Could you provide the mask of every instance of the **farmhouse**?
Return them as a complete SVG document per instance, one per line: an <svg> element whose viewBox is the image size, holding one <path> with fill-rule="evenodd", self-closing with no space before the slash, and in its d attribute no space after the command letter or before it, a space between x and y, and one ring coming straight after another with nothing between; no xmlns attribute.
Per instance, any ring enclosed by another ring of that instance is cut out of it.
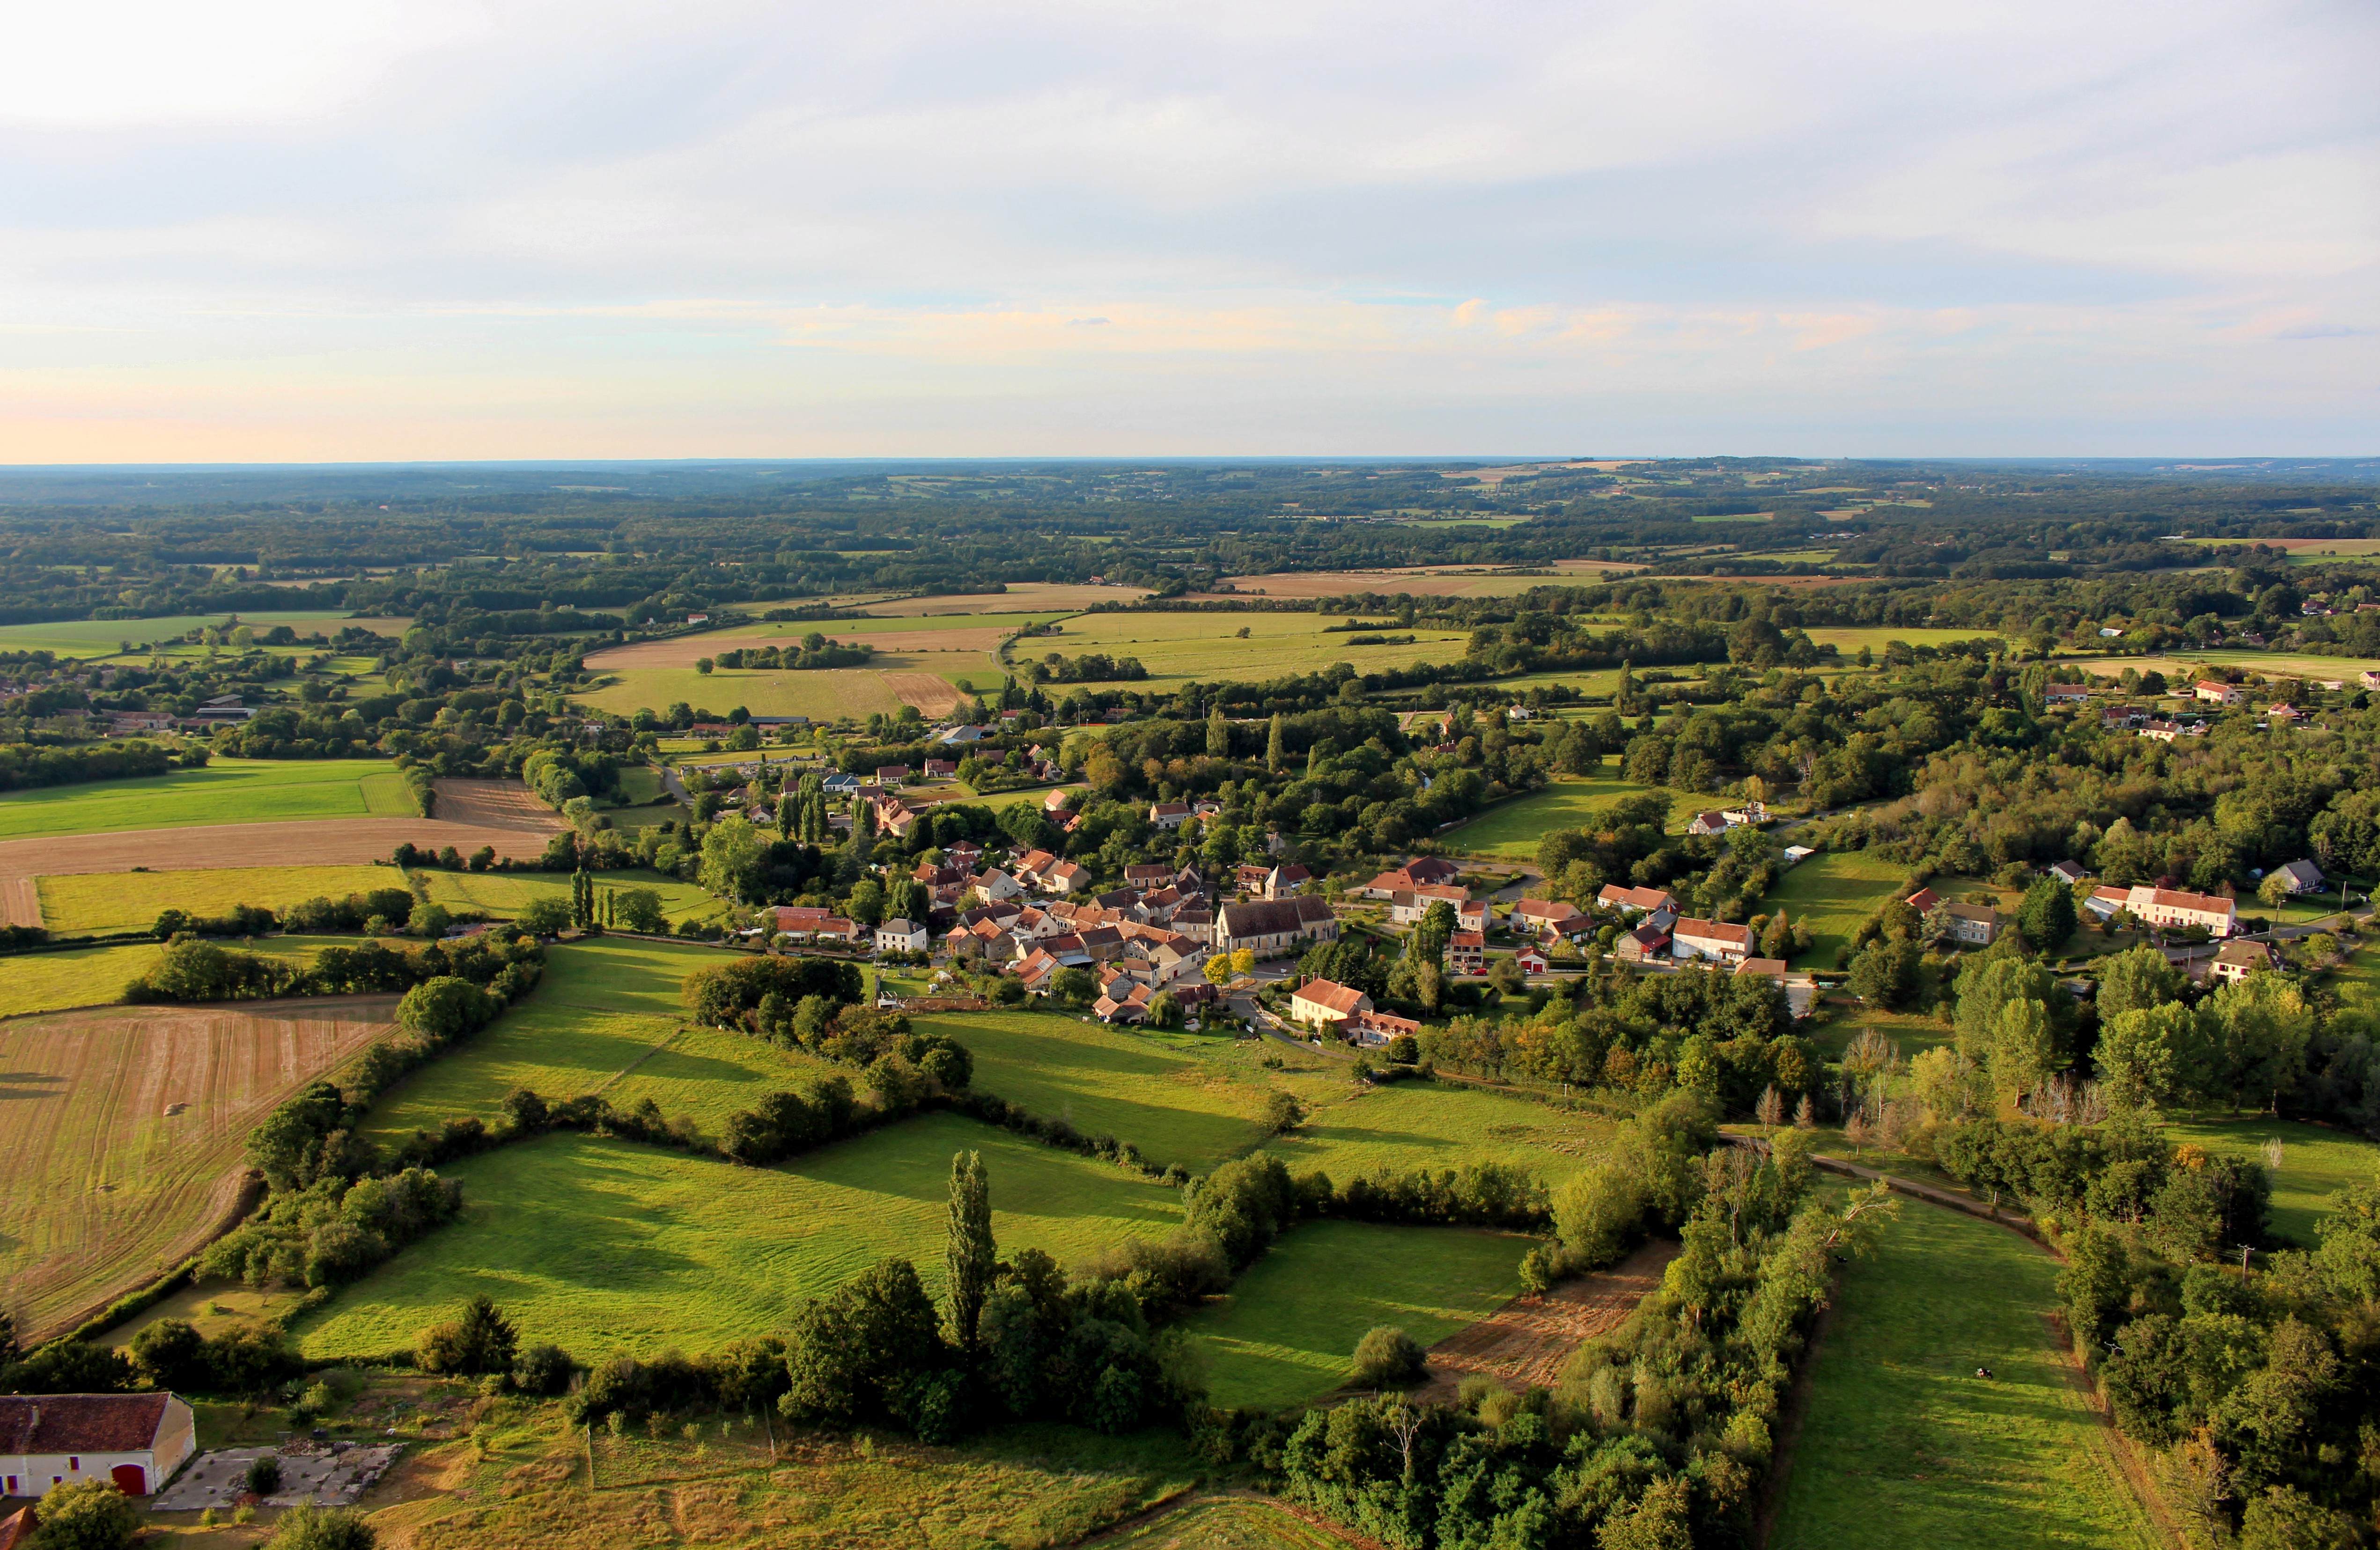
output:
<svg viewBox="0 0 2380 1550"><path fill-rule="evenodd" d="M2226 942L2208 965L2207 974L2211 979L2225 981L2243 979L2254 972L2272 969L2276 964L2273 951L2266 943L2240 939Z"/></svg>
<svg viewBox="0 0 2380 1550"><path fill-rule="evenodd" d="M1643 963L1655 960L1668 951L1671 942L1670 931L1647 923L1619 938L1614 950L1615 956L1625 963Z"/></svg>
<svg viewBox="0 0 2380 1550"><path fill-rule="evenodd" d="M1485 973L1485 933L1474 930L1459 930L1451 934L1446 950L1450 968L1458 975L1476 975Z"/></svg>
<svg viewBox="0 0 2380 1550"><path fill-rule="evenodd" d="M1950 902L1941 906L1947 922L1947 934L1951 939L1966 945L1987 946L1997 938L2003 926L2003 918L1998 911L1988 906L1963 902Z"/></svg>
<svg viewBox="0 0 2380 1550"><path fill-rule="evenodd" d="M1666 890L1649 887L1626 887L1609 883L1598 893L1597 902L1599 906L1617 909L1625 914L1639 914L1666 909L1673 912L1679 907L1676 899Z"/></svg>
<svg viewBox="0 0 2380 1550"><path fill-rule="evenodd" d="M2229 707L2240 704L2245 700L2244 691L2234 685L2218 681L2200 680L2193 686L2193 697L2198 700Z"/></svg>
<svg viewBox="0 0 2380 1550"><path fill-rule="evenodd" d="M2289 892L2294 894L2319 891L2324 886L2326 879L2317 865L2310 860L2301 860L2287 864L2275 869L2273 876L2281 878Z"/></svg>
<svg viewBox="0 0 2380 1550"><path fill-rule="evenodd" d="M1293 1023L1335 1030L1351 1018L1372 1011L1373 1004L1367 994L1326 979L1313 978L1293 992L1290 1015Z"/></svg>
<svg viewBox="0 0 2380 1550"><path fill-rule="evenodd" d="M2084 703L2089 698L2089 690L2085 685L2075 684L2053 684L2044 686L2043 696L2045 704L2049 707L2072 706Z"/></svg>
<svg viewBox="0 0 2380 1550"><path fill-rule="evenodd" d="M1303 942L1337 940L1340 926L1329 904L1320 899L1302 897L1290 900L1236 902L1224 905L1218 914L1213 944L1217 951L1253 951L1258 958L1281 956Z"/></svg>
<svg viewBox="0 0 2380 1550"><path fill-rule="evenodd" d="M1442 902L1458 910L1468 901L1466 892L1462 888L1425 885L1410 890L1398 890L1390 898L1390 920L1396 924L1416 924L1424 918L1432 905Z"/></svg>
<svg viewBox="0 0 2380 1550"><path fill-rule="evenodd" d="M1524 899L1515 902L1510 914L1514 928L1531 931L1552 931L1558 934L1570 935L1581 933L1591 926L1592 922L1567 901Z"/></svg>
<svg viewBox="0 0 2380 1550"><path fill-rule="evenodd" d="M1421 857L1410 860L1399 869L1380 874L1362 888L1352 890L1356 896L1386 900L1398 890L1410 890L1417 887L1451 884L1459 874L1459 868L1452 863L1438 857Z"/></svg>
<svg viewBox="0 0 2380 1550"><path fill-rule="evenodd" d="M1671 951L1674 959L1710 959L1724 963L1738 963L1750 955L1753 944L1752 933L1746 926L1682 916L1672 929Z"/></svg>
<svg viewBox="0 0 2380 1550"><path fill-rule="evenodd" d="M1148 810L1148 820L1153 827L1167 830L1179 829L1192 815L1188 803L1177 802L1152 803Z"/></svg>
<svg viewBox="0 0 2380 1550"><path fill-rule="evenodd" d="M1697 813L1688 823L1686 831L1691 837L1721 833L1733 827L1729 820L1729 815L1722 811L1711 810Z"/></svg>
<svg viewBox="0 0 2380 1550"><path fill-rule="evenodd" d="M2090 904L2095 913L2111 914L2117 909L2126 909L2143 923L2156 926L2204 926L2214 938L2228 938L2236 927L2236 903L2230 898L2136 885L2111 900L2118 890L2107 889L2095 890Z"/></svg>
<svg viewBox="0 0 2380 1550"><path fill-rule="evenodd" d="M882 922L876 929L874 935L874 945L879 951L922 952L928 951L929 938L927 927L903 917Z"/></svg>
<svg viewBox="0 0 2380 1550"><path fill-rule="evenodd" d="M57 1483L107 1480L128 1495L145 1496L161 1486L195 1447L194 1420L189 1407L170 1392L138 1394L0 1397L0 1483L8 1496L35 1496Z"/></svg>

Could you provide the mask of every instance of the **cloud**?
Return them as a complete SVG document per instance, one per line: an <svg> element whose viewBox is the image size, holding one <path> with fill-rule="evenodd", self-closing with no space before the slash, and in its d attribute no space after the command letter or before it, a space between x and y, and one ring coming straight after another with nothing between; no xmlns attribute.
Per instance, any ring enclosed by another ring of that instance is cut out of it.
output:
<svg viewBox="0 0 2380 1550"><path fill-rule="evenodd" d="M1559 445L1585 415L1713 448L1799 427L1815 451L1917 450L2002 425L2117 449L2150 412L2223 442L2272 424L2316 440L2361 423L2380 370L2380 115L2356 68L2380 46L2380 16L2360 2L1993 0L1968 8L1831 0L1787 10L1735 0L1620 8L1510 3L1150 6L1096 0L841 8L736 0L424 0L309 10L274 0L237 0L210 13L140 5L55 9L0 67L0 455L30 455L62 434L140 458L154 444L376 446L778 454L787 435L846 437L856 450L1060 452L1138 434L1136 451L1331 450L1535 426ZM2315 336L2341 341L2275 377L2260 352ZM713 381L773 408L722 416Z"/></svg>

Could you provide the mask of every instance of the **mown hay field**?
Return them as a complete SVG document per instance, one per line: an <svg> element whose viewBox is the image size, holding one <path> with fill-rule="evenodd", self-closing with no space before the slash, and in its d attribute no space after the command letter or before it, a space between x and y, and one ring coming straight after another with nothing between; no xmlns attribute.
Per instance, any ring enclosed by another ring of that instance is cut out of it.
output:
<svg viewBox="0 0 2380 1550"><path fill-rule="evenodd" d="M0 1017L115 1003L127 985L154 965L164 951L162 942L136 942L61 951L21 953L0 959ZM358 938L278 937L257 939L243 949L263 955L308 960L322 946L337 939L351 944Z"/></svg>
<svg viewBox="0 0 2380 1550"><path fill-rule="evenodd" d="M1837 949L1845 945L1857 926L1894 894L1907 877L1907 866L1863 851L1819 854L1805 858L1787 871L1762 903L1768 914L1783 909L1793 921L1809 925L1815 934L1811 948L1791 960L1795 966L1826 969L1833 967Z"/></svg>
<svg viewBox="0 0 2380 1550"><path fill-rule="evenodd" d="M245 1136L283 1096L355 1054L388 1030L392 999L261 1004L256 1007L149 1007L82 1011L0 1023L0 1112L6 1112L7 1145L0 1148L0 1281L26 1335L37 1337L162 1273L193 1250L237 1199Z"/></svg>
<svg viewBox="0 0 2380 1550"><path fill-rule="evenodd" d="M136 647L159 642L210 625L224 626L230 614L173 616L128 620L67 621L0 625L0 650L27 651L48 650L59 656L88 659L117 656L119 643L129 641ZM333 636L347 626L358 626L384 636L401 636L412 622L403 618L353 618L335 611L280 611L241 613L238 619L262 634L277 624L286 624L302 636L320 632Z"/></svg>
<svg viewBox="0 0 2380 1550"><path fill-rule="evenodd" d="M833 621L764 623L607 648L586 657L588 668L600 673L658 669L692 669L701 658L715 659L725 651L795 644L815 632L838 641L868 643L886 652L988 652L1018 629L1068 616L1063 610L1002 614L976 613Z"/></svg>
<svg viewBox="0 0 2380 1550"><path fill-rule="evenodd" d="M1393 1084L1366 1090L1345 1088L1351 1096L1314 1107L1305 1124L1266 1143L1262 1150L1278 1156L1294 1176L1320 1170L1339 1184L1377 1172L1444 1171L1491 1161L1528 1172L1553 1187L1590 1165L1606 1153L1616 1127L1612 1121L1590 1115L1568 1112L1529 1098L1450 1082Z"/></svg>
<svg viewBox="0 0 2380 1550"><path fill-rule="evenodd" d="M1443 836L1447 848L1463 854L1533 863L1546 834L1560 829L1594 827L1603 813L1622 798L1649 789L1638 783L1609 777L1558 777L1538 791L1503 803ZM1679 827L1690 814L1710 799L1680 793L1671 805L1671 827ZM1606 771L1616 770L1616 761L1606 759Z"/></svg>
<svg viewBox="0 0 2380 1550"><path fill-rule="evenodd" d="M171 771L167 774L0 793L0 839L369 816L410 816L416 811L401 776L384 760L258 760L220 758L201 769Z"/></svg>
<svg viewBox="0 0 2380 1550"><path fill-rule="evenodd" d="M1315 1399L1349 1380L1352 1353L1364 1334L1378 1325L1401 1327L1426 1347L1490 1314L1521 1290L1517 1266L1532 1243L1524 1236L1466 1229L1410 1227L1325 1220L1296 1226L1235 1283L1225 1300L1192 1314L1184 1325L1207 1352L1210 1398L1217 1406L1289 1406Z"/></svg>
<svg viewBox="0 0 2380 1550"><path fill-rule="evenodd" d="M549 1134L451 1165L466 1190L460 1219L401 1252L296 1330L302 1350L317 1358L409 1348L419 1332L480 1292L495 1298L520 1327L524 1341L556 1341L585 1361L618 1351L702 1350L779 1327L801 1299L829 1291L884 1255L911 1257L930 1290L941 1290L950 1158L960 1149L982 1153L990 1177L996 1237L1004 1254L1038 1246L1063 1262L1078 1261L1133 1235L1161 1235L1180 1224L1178 1193L1123 1171L954 1116L931 1113L770 1169L747 1169L674 1151L568 1133Z"/></svg>
<svg viewBox="0 0 2380 1550"><path fill-rule="evenodd" d="M1113 613L1065 619L1060 635L1019 640L1008 651L1011 660L1020 663L1057 652L1072 659L1092 651L1139 660L1149 679L1122 687L1171 688L1189 681L1263 682L1289 675L1318 672L1343 660L1361 672L1410 666L1422 661L1451 662L1462 660L1468 635L1425 627L1394 626L1359 633L1415 637L1413 645L1351 646L1358 633L1325 633L1347 620L1316 613ZM1236 636L1243 627L1250 633L1245 640Z"/></svg>
<svg viewBox="0 0 2380 1550"><path fill-rule="evenodd" d="M404 875L392 866L355 866L252 867L116 874L100 873L40 878L37 881L44 926L55 934L90 934L147 928L168 908L203 916L222 915L237 905L255 905L275 910L317 897L342 899L353 893L407 887Z"/></svg>
<svg viewBox="0 0 2380 1550"><path fill-rule="evenodd" d="M613 674L615 681L573 697L578 703L621 715L643 708L662 712L676 702L722 717L739 706L758 715L799 715L828 721L876 713L896 714L904 702L878 668L786 672L722 669L706 675L690 667L628 668ZM893 658L879 665L906 670L914 666L907 659Z"/></svg>
<svg viewBox="0 0 2380 1550"><path fill-rule="evenodd" d="M1966 640L1998 638L1999 631L1976 628L1937 628L1870 626L1815 627L1806 632L1816 646L1833 645L1845 656L1854 655L1863 645L1880 656L1889 642L1897 641L1912 646L1940 646Z"/></svg>
<svg viewBox="0 0 2380 1550"><path fill-rule="evenodd" d="M553 898L567 903L573 882L568 873L512 872L470 873L422 868L411 874L426 890L431 900L450 909L476 910L501 918L516 917L540 898ZM723 911L723 903L698 886L661 873L639 869L601 873L597 879L598 891L650 889L661 893L665 914L672 923L689 918L708 918Z"/></svg>
<svg viewBox="0 0 2380 1550"><path fill-rule="evenodd" d="M1770 1543L1775 1550L1883 1550L1933 1544L2028 1550L2057 1546L2150 1550L2162 1543L2123 1479L2107 1427L2079 1387L2047 1319L2058 1309L2056 1261L2013 1231L1971 1217L1904 1198L1876 1257L1848 1266L1811 1377L1811 1393Z"/></svg>

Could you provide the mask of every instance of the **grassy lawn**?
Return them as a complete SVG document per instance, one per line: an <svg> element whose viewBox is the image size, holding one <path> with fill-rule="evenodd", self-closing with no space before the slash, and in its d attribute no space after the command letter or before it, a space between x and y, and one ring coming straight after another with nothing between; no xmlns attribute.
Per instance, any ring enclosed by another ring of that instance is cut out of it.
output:
<svg viewBox="0 0 2380 1550"><path fill-rule="evenodd" d="M0 793L0 839L211 825L362 817L383 812L410 813L409 805L393 809L374 805L374 795L393 781L400 793L403 781L382 760L255 760L219 758L199 770Z"/></svg>
<svg viewBox="0 0 2380 1550"><path fill-rule="evenodd" d="M912 1018L917 1031L943 1033L966 1046L976 1056L974 1085L1047 1117L1065 1119L1087 1135L1108 1134L1129 1142L1152 1159L1201 1172L1261 1138L1266 1089L1220 1060L1208 1060L1131 1032L1056 1015L989 1012ZM1201 1043L1225 1047L1224 1041L1208 1038Z"/></svg>
<svg viewBox="0 0 2380 1550"><path fill-rule="evenodd" d="M1520 1291L1517 1267L1531 1241L1521 1236L1473 1229L1322 1221L1298 1226L1236 1282L1229 1297L1184 1321L1207 1352L1211 1399L1219 1406L1298 1404L1327 1392L1346 1379L1354 1349L1366 1330L1384 1324L1402 1327L1425 1347L1487 1315Z"/></svg>
<svg viewBox="0 0 2380 1550"><path fill-rule="evenodd" d="M470 873L422 868L412 876L425 886L431 900L453 909L470 909L499 917L518 916L535 899L551 897L568 902L572 883L568 873ZM695 884L653 871L632 870L598 873L597 890L653 889L661 893L665 914L672 923L689 918L707 918L724 910L722 902Z"/></svg>
<svg viewBox="0 0 2380 1550"><path fill-rule="evenodd" d="M1575 1173L1603 1154L1616 1127L1612 1121L1587 1115L1568 1113L1529 1098L1448 1084L1390 1084L1315 1109L1303 1126L1265 1144L1295 1175L1320 1169L1340 1184L1378 1170L1451 1169L1491 1160L1532 1172L1551 1185Z"/></svg>
<svg viewBox="0 0 2380 1550"><path fill-rule="evenodd" d="M1794 921L1809 924L1815 937L1811 949L1791 960L1796 967L1832 969L1837 950L1847 943L1851 935L1906 878L1908 867L1863 851L1823 854L1807 857L1786 872L1763 903L1767 914L1784 909Z"/></svg>
<svg viewBox="0 0 2380 1550"><path fill-rule="evenodd" d="M1474 821L1450 832L1448 845L1464 854L1533 862L1545 835L1558 829L1587 827L1599 813L1622 797L1648 789L1637 783L1615 778L1558 778L1536 793L1502 803ZM1705 800L1686 793L1672 803L1672 825L1680 813L1692 813Z"/></svg>
<svg viewBox="0 0 2380 1550"><path fill-rule="evenodd" d="M201 915L221 915L236 905L259 905L275 910L322 895L340 900L352 893L407 887L402 874L392 867L363 865L212 869L137 874L81 874L37 878L44 925L53 932L68 935L148 928L164 910L173 908Z"/></svg>
<svg viewBox="0 0 2380 1550"><path fill-rule="evenodd" d="M1912 1544L1995 1547L2131 1546L2150 1550L2161 1542L2119 1474L2107 1429L2074 1387L2044 1318L2056 1307L2056 1263L2038 1248L2001 1227L1909 1200L1885 1232L1881 1253L1845 1270L1770 1545L1776 1550L1898 1550ZM1973 1377L1977 1366L1992 1369L1990 1381Z"/></svg>
<svg viewBox="0 0 2380 1550"><path fill-rule="evenodd" d="M2274 1235L2311 1250L2317 1242L2313 1227L2332 1192L2351 1184L2371 1182L2380 1160L2380 1146L2348 1133L2302 1123L2268 1118L2209 1119L2168 1121L2167 1131L2175 1143L2192 1142L2213 1151L2260 1159L2266 1140L2278 1138L2284 1148L2280 1168L2276 1171L2268 1220Z"/></svg>
<svg viewBox="0 0 2380 1550"><path fill-rule="evenodd" d="M1935 1046L1952 1042L1953 1031L1938 1019L1924 1014L1893 1012L1863 1007L1835 1007L1828 1019L1810 1030L1809 1036L1823 1058L1839 1060L1852 1041L1864 1031L1876 1030L1889 1038L1905 1060Z"/></svg>
<svg viewBox="0 0 2380 1550"><path fill-rule="evenodd" d="M930 1290L941 1290L950 1157L960 1148L982 1152L991 1178L995 1232L1003 1252L1038 1246L1063 1261L1077 1260L1130 1235L1169 1232L1181 1219L1175 1191L952 1115L928 1115L770 1169L754 1169L634 1144L559 1132L468 1159L445 1170L464 1180L466 1206L460 1219L404 1251L296 1331L308 1355L368 1353L400 1349L477 1291L492 1295L519 1325L524 1341L556 1341L585 1361L616 1350L704 1350L779 1326L799 1299L827 1291L884 1255L910 1256Z"/></svg>

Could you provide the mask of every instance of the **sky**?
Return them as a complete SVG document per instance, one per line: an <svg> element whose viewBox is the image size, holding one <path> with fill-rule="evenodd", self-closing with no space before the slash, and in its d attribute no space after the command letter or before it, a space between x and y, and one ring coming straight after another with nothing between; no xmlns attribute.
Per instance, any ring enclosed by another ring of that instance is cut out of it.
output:
<svg viewBox="0 0 2380 1550"><path fill-rule="evenodd" d="M2002 455L2353 454L2380 447L2380 8L2368 1L1775 0L949 3L546 0L81 0L18 15L0 59L0 464L637 457L1595 454Z"/></svg>

